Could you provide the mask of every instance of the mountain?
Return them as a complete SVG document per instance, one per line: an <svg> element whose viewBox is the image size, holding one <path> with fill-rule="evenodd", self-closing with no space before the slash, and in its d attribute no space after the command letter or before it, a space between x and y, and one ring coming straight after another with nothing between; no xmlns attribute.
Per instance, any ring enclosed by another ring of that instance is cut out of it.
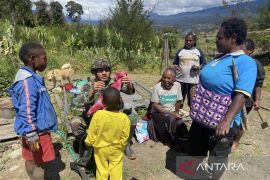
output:
<svg viewBox="0 0 270 180"><path fill-rule="evenodd" d="M233 13L239 14L241 11L241 15L247 17L253 17L256 13L257 7L261 6L268 0L257 0L249 2L244 2L236 5L230 5L226 8L223 6L215 7L201 10L193 12L186 12L173 15L164 16L154 13L150 14L149 18L154 21L154 26L158 31L164 27L169 26L177 28L179 32L184 34L189 31L200 32L204 31L205 32L210 31L217 28L224 18L225 17L229 16Z"/></svg>
<svg viewBox="0 0 270 180"><path fill-rule="evenodd" d="M82 24L91 25L98 25L100 21L101 20L93 20L85 19L81 19L80 23ZM71 18L66 15L64 18L65 18L65 22L71 23L73 21L70 19Z"/></svg>

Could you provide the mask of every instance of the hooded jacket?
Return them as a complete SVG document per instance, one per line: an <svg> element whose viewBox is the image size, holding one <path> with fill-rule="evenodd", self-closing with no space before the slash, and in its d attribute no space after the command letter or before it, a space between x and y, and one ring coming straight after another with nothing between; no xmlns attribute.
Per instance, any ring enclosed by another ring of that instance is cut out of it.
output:
<svg viewBox="0 0 270 180"><path fill-rule="evenodd" d="M10 88L9 92L12 98L13 105L16 111L16 116L14 126L16 133L21 136L26 134L35 132L40 133L46 131L51 132L57 130L57 117L45 85L43 78L39 76L33 71L26 67L22 67L17 73L14 82Z"/></svg>

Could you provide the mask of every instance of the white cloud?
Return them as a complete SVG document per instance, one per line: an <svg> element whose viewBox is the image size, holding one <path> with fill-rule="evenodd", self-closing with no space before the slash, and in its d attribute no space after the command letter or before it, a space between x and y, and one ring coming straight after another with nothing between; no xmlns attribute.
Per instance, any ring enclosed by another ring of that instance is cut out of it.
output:
<svg viewBox="0 0 270 180"><path fill-rule="evenodd" d="M219 6L221 5L221 1L215 0L195 0L197 1L191 0L149 0L149 2L147 1L145 2L145 6L150 6L154 7L153 11L157 13L162 15L166 15L175 14L183 12L190 12L203 9L206 8L212 7Z"/></svg>
<svg viewBox="0 0 270 180"><path fill-rule="evenodd" d="M145 9L150 9L159 14L164 15L176 14L181 12L194 11L202 9L222 5L221 0L144 0L144 3ZM107 16L109 12L109 8L115 7L116 1L117 0L73 0L76 2L82 5L84 11L83 18L88 20L90 16L91 19L98 19L104 16ZM69 0L57 0L62 4L63 8L65 5ZM44 1L49 2L54 1L52 0L46 0ZM38 1L36 0L32 0L32 2Z"/></svg>

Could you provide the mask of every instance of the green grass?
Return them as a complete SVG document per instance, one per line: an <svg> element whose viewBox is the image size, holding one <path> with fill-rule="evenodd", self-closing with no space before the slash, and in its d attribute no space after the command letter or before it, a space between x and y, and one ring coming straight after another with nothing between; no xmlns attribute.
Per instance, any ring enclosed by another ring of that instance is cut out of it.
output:
<svg viewBox="0 0 270 180"><path fill-rule="evenodd" d="M263 86L263 91L265 91L270 92L270 66L266 66L264 67L265 71L265 78Z"/></svg>

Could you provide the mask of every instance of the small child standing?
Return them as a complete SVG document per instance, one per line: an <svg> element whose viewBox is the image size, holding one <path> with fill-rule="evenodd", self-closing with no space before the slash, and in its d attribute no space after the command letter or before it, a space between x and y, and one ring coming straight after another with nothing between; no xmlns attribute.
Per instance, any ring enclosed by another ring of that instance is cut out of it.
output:
<svg viewBox="0 0 270 180"><path fill-rule="evenodd" d="M119 112L122 102L119 91L112 87L107 87L103 92L103 102L106 106L106 110L100 110L96 112L93 116L88 130L88 134L85 140L86 146L94 146L94 155L97 168L96 172L96 176L97 180L106 180L110 177L111 180L122 180L122 173L123 157L125 146L128 140L130 129L130 121L127 115L121 112Z"/></svg>
<svg viewBox="0 0 270 180"><path fill-rule="evenodd" d="M42 77L38 76L35 71L43 72L47 65L47 60L44 48L39 44L30 42L22 45L19 52L19 57L24 64L24 66L20 68L16 75L14 83L9 90L16 113L16 116L14 126L16 133L21 137L22 143L22 156L25 160L25 165L26 171L30 179L44 179L45 172L43 167L46 163L55 159L55 154L50 132L57 130L57 119L55 111L53 107Z"/></svg>

